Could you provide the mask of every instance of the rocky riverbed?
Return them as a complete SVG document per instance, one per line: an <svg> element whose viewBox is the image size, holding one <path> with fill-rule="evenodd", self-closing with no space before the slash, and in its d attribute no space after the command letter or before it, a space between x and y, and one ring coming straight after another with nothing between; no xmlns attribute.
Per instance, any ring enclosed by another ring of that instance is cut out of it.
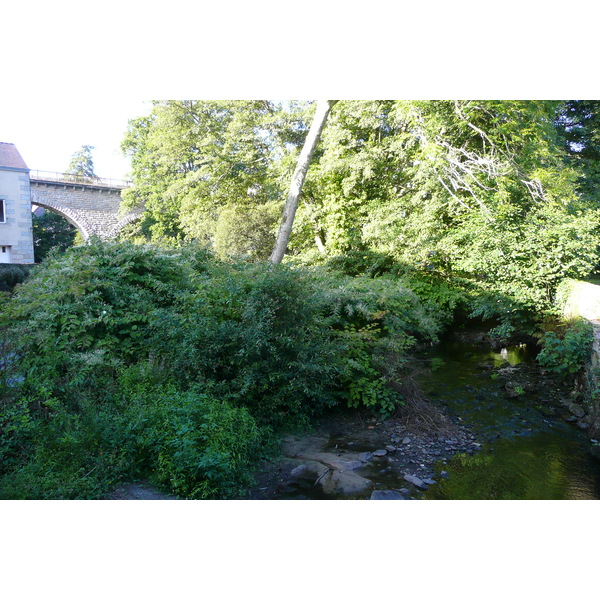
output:
<svg viewBox="0 0 600 600"><path fill-rule="evenodd" d="M250 492L251 499L417 499L421 493L437 483L434 472L435 463L443 465L456 453L474 454L481 446L474 434L458 422L448 421L444 432L426 432L420 427L414 428L399 419L380 420L355 413L354 415L338 415L321 421L311 435L287 436L283 442L283 458L263 465L257 476L257 484ZM440 476L446 478L447 474L442 470Z"/></svg>
<svg viewBox="0 0 600 600"><path fill-rule="evenodd" d="M570 429L587 429L586 415L580 391L552 380L530 360L524 345L490 350L487 340L448 342L447 346L424 358L413 394L419 401L412 407L412 419L401 413L396 417L382 420L359 414L340 413L320 422L311 435L289 436L284 440L282 458L262 466L258 473L258 483L250 492L251 499L407 499L453 497L445 490L454 489L453 478L464 471L464 465L493 464L492 472L478 473L478 477L501 477L500 489L490 491L490 497L503 496L502 486L508 487L509 474L525 469L529 450L543 452L564 464L565 479L581 467L593 471L582 455L569 463ZM542 481L534 493L563 497L564 490L546 491L550 484ZM544 462L542 474L528 474L531 482L543 477L546 467ZM477 490L470 490L465 497L477 497ZM517 489L510 492L517 498L521 492ZM521 456L524 463L513 464ZM585 498L596 492L585 491ZM583 487L570 483L571 489Z"/></svg>

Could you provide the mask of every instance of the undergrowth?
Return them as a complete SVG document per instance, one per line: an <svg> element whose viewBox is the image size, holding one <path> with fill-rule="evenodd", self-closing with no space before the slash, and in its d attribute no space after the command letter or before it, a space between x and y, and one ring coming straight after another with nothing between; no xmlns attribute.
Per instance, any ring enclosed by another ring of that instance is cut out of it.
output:
<svg viewBox="0 0 600 600"><path fill-rule="evenodd" d="M2 307L0 325L4 331L0 375L0 493L3 498L102 498L122 480L144 479L185 498L236 498L250 482L253 465L273 447L280 432L306 426L311 418L336 405L364 406L386 417L404 403L403 394L392 385L402 376L406 356L418 342L434 342L444 323L397 277L353 277L321 268L303 268L218 260L196 246L168 249L96 240L45 260Z"/></svg>

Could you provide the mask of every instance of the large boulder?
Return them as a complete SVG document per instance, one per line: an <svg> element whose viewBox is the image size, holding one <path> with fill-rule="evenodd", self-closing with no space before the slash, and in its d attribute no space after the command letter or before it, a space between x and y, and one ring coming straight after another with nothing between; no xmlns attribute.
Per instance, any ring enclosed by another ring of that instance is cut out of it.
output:
<svg viewBox="0 0 600 600"><path fill-rule="evenodd" d="M405 500L407 499L403 494L398 491L394 490L374 490L371 495L370 500Z"/></svg>
<svg viewBox="0 0 600 600"><path fill-rule="evenodd" d="M372 487L371 481L352 472L343 472L335 470L330 470L324 476L319 479L319 484L327 495L348 495L357 494L365 491Z"/></svg>

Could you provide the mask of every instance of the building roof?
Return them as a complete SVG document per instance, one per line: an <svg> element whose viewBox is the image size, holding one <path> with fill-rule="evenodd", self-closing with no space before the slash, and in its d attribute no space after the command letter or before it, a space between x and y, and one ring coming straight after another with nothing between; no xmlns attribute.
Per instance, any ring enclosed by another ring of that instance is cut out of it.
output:
<svg viewBox="0 0 600 600"><path fill-rule="evenodd" d="M0 142L0 168L17 169L29 169L14 144L10 143Z"/></svg>

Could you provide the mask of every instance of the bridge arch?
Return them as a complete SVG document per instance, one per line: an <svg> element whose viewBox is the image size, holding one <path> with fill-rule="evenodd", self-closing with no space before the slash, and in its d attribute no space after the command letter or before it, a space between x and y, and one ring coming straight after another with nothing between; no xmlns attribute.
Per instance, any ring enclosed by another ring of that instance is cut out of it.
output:
<svg viewBox="0 0 600 600"><path fill-rule="evenodd" d="M38 206L55 213L66 219L71 225L75 226L82 236L85 241L88 241L92 234L92 228L83 215L79 215L72 209L68 207L63 207L49 200L40 200L32 196L32 204Z"/></svg>
<svg viewBox="0 0 600 600"><path fill-rule="evenodd" d="M111 238L116 236L122 228L135 221L141 217L143 211L139 210L130 213L121 218L118 222L110 231L108 237Z"/></svg>
<svg viewBox="0 0 600 600"><path fill-rule="evenodd" d="M109 180L80 178L65 174L35 171L30 173L30 194L32 204L45 208L62 216L70 223L76 227L86 241L94 235L102 239L114 238L124 226L140 217L143 211L139 210L123 215L121 211L121 192L126 185Z"/></svg>

